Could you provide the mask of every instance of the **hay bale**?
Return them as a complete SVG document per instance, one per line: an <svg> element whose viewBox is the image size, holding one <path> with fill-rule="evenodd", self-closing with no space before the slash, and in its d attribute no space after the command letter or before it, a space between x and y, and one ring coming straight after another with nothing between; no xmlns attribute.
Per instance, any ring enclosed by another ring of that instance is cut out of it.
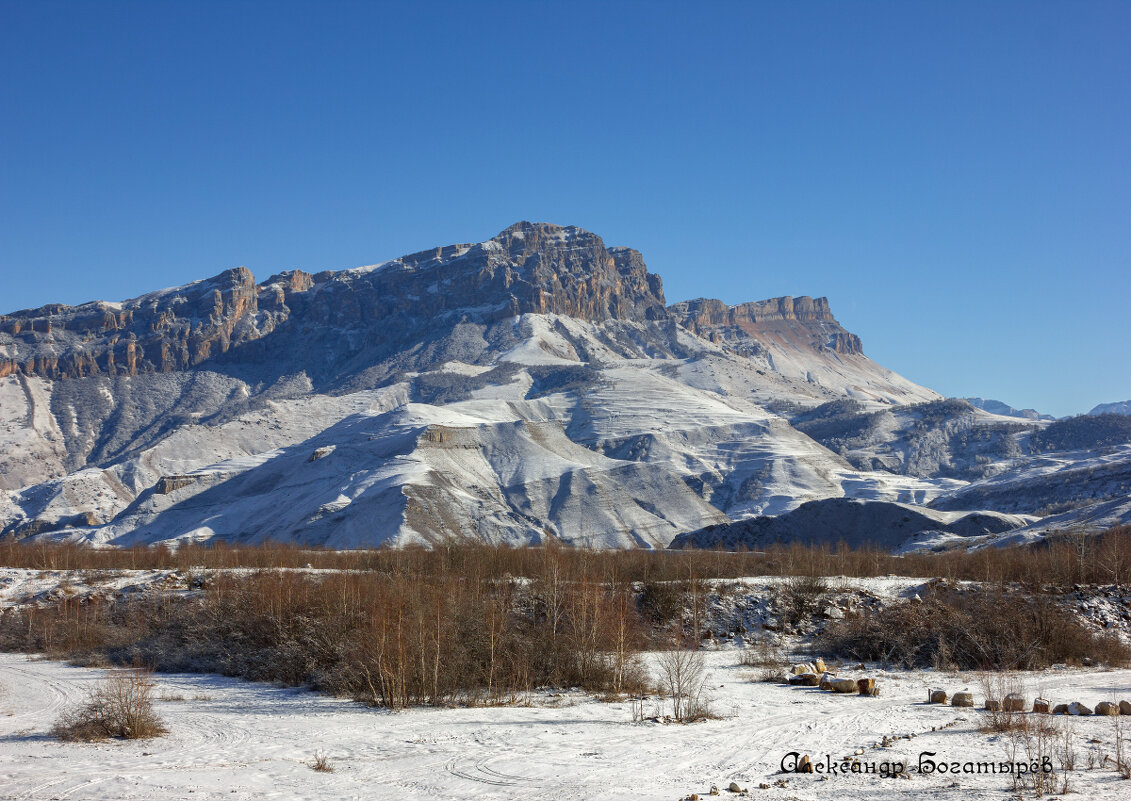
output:
<svg viewBox="0 0 1131 801"><path fill-rule="evenodd" d="M974 699L972 693L963 691L954 694L951 700L951 705L955 707L963 707L972 708L974 705Z"/></svg>
<svg viewBox="0 0 1131 801"><path fill-rule="evenodd" d="M1102 701L1097 704L1094 711L1096 715L1115 716L1120 715L1120 708L1118 704L1107 701Z"/></svg>

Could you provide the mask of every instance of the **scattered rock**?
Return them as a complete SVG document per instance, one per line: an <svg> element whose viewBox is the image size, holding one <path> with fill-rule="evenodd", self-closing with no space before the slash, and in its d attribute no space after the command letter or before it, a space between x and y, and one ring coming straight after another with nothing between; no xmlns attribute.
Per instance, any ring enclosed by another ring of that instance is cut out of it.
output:
<svg viewBox="0 0 1131 801"><path fill-rule="evenodd" d="M1086 705L1080 702L1073 702L1068 705L1067 711L1069 715L1082 716L1089 716L1093 714L1093 710Z"/></svg>
<svg viewBox="0 0 1131 801"><path fill-rule="evenodd" d="M934 703L943 704L947 703L948 697L947 693L943 690L937 689L935 690L931 690L929 696L929 702Z"/></svg>
<svg viewBox="0 0 1131 801"><path fill-rule="evenodd" d="M1062 703L1054 706L1051 714L1057 715L1068 714L1068 704Z"/></svg>
<svg viewBox="0 0 1131 801"><path fill-rule="evenodd" d="M1122 699L1119 703L1120 713L1122 715L1131 715L1131 702Z"/></svg>
<svg viewBox="0 0 1131 801"><path fill-rule="evenodd" d="M968 692L956 692L951 699L951 705L955 707L965 707L972 708L974 705L974 699L972 693Z"/></svg>
<svg viewBox="0 0 1131 801"><path fill-rule="evenodd" d="M1003 710L1009 712L1021 712L1025 711L1026 704L1026 700L1023 695L1016 693L1009 693L1003 700Z"/></svg>
<svg viewBox="0 0 1131 801"><path fill-rule="evenodd" d="M1048 714L1050 710L1050 702L1046 699L1038 698L1034 700L1032 711L1035 713L1044 714Z"/></svg>
<svg viewBox="0 0 1131 801"><path fill-rule="evenodd" d="M854 693L858 690L856 681L848 678L836 678L829 681L830 689L836 693Z"/></svg>
<svg viewBox="0 0 1131 801"><path fill-rule="evenodd" d="M985 704L985 710L992 712L997 712L1001 711L1001 702L996 699L991 699L987 698Z"/></svg>
<svg viewBox="0 0 1131 801"><path fill-rule="evenodd" d="M876 680L873 678L861 678L856 681L857 689L860 695L873 696L876 694Z"/></svg>
<svg viewBox="0 0 1131 801"><path fill-rule="evenodd" d="M1120 706L1114 703L1107 701L1102 701L1097 704L1094 711L1096 715L1100 715L1111 716L1120 715Z"/></svg>
<svg viewBox="0 0 1131 801"><path fill-rule="evenodd" d="M731 781L728 787L728 790L733 793L737 793L741 792L741 789L737 782Z"/></svg>

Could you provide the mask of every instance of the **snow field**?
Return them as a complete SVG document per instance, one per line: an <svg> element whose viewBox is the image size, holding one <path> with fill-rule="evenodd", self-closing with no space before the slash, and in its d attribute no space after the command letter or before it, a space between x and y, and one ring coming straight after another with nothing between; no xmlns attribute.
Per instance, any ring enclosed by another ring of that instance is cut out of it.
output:
<svg viewBox="0 0 1131 801"><path fill-rule="evenodd" d="M539 693L517 706L410 710L395 714L316 694L212 676L156 675L158 699L157 709L169 728L168 736L150 741L74 744L53 741L47 732L60 711L106 672L10 655L0 655L0 799L249 799L253 798L368 799L676 799L737 783L757 797L800 799L946 798L993 799L1009 797L1009 777L998 775L912 775L910 780L881 779L878 775L780 775L780 760L793 750L836 762L862 748L861 762L901 761L916 766L921 752L934 752L934 761L1002 761L1007 754L1001 737L980 733L980 712L924 703L927 687L970 688L981 701L976 675L874 670L883 694L879 697L839 696L813 689L752 682L751 670L737 665L737 652L706 650L707 690L719 719L693 724L633 723L630 702L603 703L575 693ZM1030 698L1038 692L1055 700L1080 700L1091 705L1105 698L1131 696L1131 671L1064 671L1025 675ZM1111 750L1115 719L1072 718L1079 753L1071 784L1082 798L1125 799L1130 786L1109 769L1085 769L1087 748ZM318 751L326 754L334 772L317 773L309 766ZM874 747L885 736L915 735L889 748ZM662 712L662 702L650 698L644 713ZM757 789L787 777L786 788Z"/></svg>

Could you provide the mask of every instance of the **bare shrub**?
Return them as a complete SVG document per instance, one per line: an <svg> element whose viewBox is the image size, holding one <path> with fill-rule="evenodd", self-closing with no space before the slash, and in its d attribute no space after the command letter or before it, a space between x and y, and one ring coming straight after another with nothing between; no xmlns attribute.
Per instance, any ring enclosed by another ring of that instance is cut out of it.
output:
<svg viewBox="0 0 1131 801"><path fill-rule="evenodd" d="M311 768L315 771L320 772L333 772L334 768L325 752L317 751L311 764Z"/></svg>
<svg viewBox="0 0 1131 801"><path fill-rule="evenodd" d="M1012 732L1025 720L1024 713L1016 710L1003 701L1009 695L1025 695L1025 687L1020 677L1016 673L1005 671L1000 672L984 672L979 675L979 681L986 703L984 713L983 731L1001 733ZM995 705L989 704L991 700L999 702Z"/></svg>
<svg viewBox="0 0 1131 801"><path fill-rule="evenodd" d="M1081 534L1068 532L1028 546L896 555L870 545L853 548L798 544L772 545L758 552L684 551L651 552L640 549L604 553L597 557L585 549L558 549L555 557L565 574L578 573L584 564L600 563L602 570L622 581L650 583L688 580L689 576L727 578L761 575L792 576L938 576L950 579L1000 583L1016 582L1035 589L1048 585L1067 589L1076 584L1131 584L1131 526L1118 526L1105 532ZM174 550L162 546L96 549L70 543L26 542L9 538L0 542L0 566L45 570L178 569L194 584L201 571L235 568L290 569L314 568L369 571L387 574L459 572L470 569L487 578L533 575L544 558L547 547L514 548L471 544L442 545L427 551L417 548L345 551L270 542L257 546L235 546L222 542L183 545Z"/></svg>
<svg viewBox="0 0 1131 801"><path fill-rule="evenodd" d="M744 666L757 668L757 681L770 682L779 680L783 674L788 671L789 664L784 651L767 637L761 637L750 647L743 649L739 656L739 664Z"/></svg>
<svg viewBox="0 0 1131 801"><path fill-rule="evenodd" d="M1037 770L1013 771L1012 778L1014 791L1020 793L1031 791L1037 798L1057 792L1057 772L1054 760L1063 741L1064 733L1058 720L1047 716L1018 714L1012 721L1012 725L1005 740L1005 747L1010 761L1014 764L1022 763L1039 766ZM1061 772L1065 771L1062 763Z"/></svg>
<svg viewBox="0 0 1131 801"><path fill-rule="evenodd" d="M1131 779L1131 743L1124 737L1124 727L1119 717L1114 717L1114 744L1115 752L1114 756L1109 756L1105 759L1111 762L1117 773L1125 779Z"/></svg>
<svg viewBox="0 0 1131 801"><path fill-rule="evenodd" d="M1098 659L1110 664L1125 664L1131 657L1131 649L1113 638L1096 636L1074 616L1047 596L982 588L969 588L962 590L935 590L919 603L907 601L855 616L827 629L819 642L831 652L862 661L879 661L911 667L938 667L980 670L1039 670L1056 663L1081 663L1085 659Z"/></svg>
<svg viewBox="0 0 1131 801"><path fill-rule="evenodd" d="M128 739L141 739L159 736L167 731L153 709L152 698L154 685L148 672L138 667L113 672L88 692L82 704L64 712L52 729L52 734L59 739L69 741L95 741L113 738Z"/></svg>
<svg viewBox="0 0 1131 801"><path fill-rule="evenodd" d="M783 621L794 626L821 611L823 597L829 593L829 583L822 577L804 575L802 576L791 576L784 581L779 590L778 597L783 610Z"/></svg>
<svg viewBox="0 0 1131 801"><path fill-rule="evenodd" d="M641 612L648 619L659 626L666 626L682 617L688 601L689 589L684 581L651 581L644 583L639 596L639 604Z"/></svg>
<svg viewBox="0 0 1131 801"><path fill-rule="evenodd" d="M706 677L706 670L703 656L694 643L677 633L671 648L660 653L658 660L661 684L672 703L672 719L682 722L689 722L711 717L710 704L703 694Z"/></svg>

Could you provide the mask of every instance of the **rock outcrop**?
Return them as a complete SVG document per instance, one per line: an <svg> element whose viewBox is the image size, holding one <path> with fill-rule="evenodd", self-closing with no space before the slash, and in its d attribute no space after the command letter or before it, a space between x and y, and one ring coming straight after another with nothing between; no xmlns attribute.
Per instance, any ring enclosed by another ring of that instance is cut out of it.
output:
<svg viewBox="0 0 1131 801"><path fill-rule="evenodd" d="M845 354L863 354L860 338L843 329L831 313L827 298L793 297L789 296L729 306L718 300L701 298L674 304L667 310L671 317L697 335L740 352L752 350L757 351L757 342L767 339L785 340L805 347Z"/></svg>
<svg viewBox="0 0 1131 801"><path fill-rule="evenodd" d="M661 320L667 316L661 278L647 271L640 253L628 248L606 248L600 237L579 228L521 222L483 243L443 246L393 260L376 267L313 275L297 270L277 274L258 286L251 272L242 267L181 287L151 293L119 304L96 302L75 306L56 304L0 316L0 377L16 373L60 380L101 374L110 376L187 370L239 349L242 363L318 353L308 372L324 367L327 352L339 363L359 350L358 343L400 345L419 342L438 329L461 321L490 322L526 313L552 313L595 322L607 320ZM258 348L240 347L259 340Z"/></svg>

